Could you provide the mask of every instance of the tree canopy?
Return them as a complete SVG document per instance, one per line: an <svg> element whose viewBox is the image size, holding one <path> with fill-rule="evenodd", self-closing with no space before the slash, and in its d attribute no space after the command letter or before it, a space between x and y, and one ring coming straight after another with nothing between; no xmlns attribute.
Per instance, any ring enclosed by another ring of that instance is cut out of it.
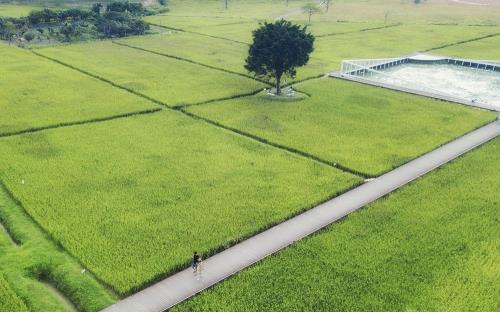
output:
<svg viewBox="0 0 500 312"><path fill-rule="evenodd" d="M23 39L31 43L36 37L39 41L46 40L66 41L64 42L102 38L110 38L144 34L149 29L149 25L140 17L146 15L150 15L164 11L166 7L159 10L146 8L140 3L133 3L126 1L114 1L109 3L105 6L100 3L94 3L90 9L85 9L73 8L62 10L58 10L46 8L41 10L33 10L28 16L19 18L4 17L0 17L0 39L7 40L10 42L16 39L21 43Z"/></svg>
<svg viewBox="0 0 500 312"><path fill-rule="evenodd" d="M296 74L296 68L307 64L310 54L313 50L314 36L307 31L307 27L296 25L284 20L279 20L273 23L265 23L259 28L253 32L253 42L250 48L245 67L249 72L253 72L256 76L269 79L274 79L276 86L276 93L281 95L281 81L283 74L294 78Z"/></svg>

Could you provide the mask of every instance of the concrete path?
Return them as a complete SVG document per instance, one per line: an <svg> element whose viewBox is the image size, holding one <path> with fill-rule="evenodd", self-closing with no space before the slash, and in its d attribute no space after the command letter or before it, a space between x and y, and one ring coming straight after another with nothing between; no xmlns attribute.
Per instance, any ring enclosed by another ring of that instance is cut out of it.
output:
<svg viewBox="0 0 500 312"><path fill-rule="evenodd" d="M270 255L309 235L329 225L339 219L387 194L478 146L500 135L500 122L495 122L487 125L441 147L365 184L289 220L273 227L268 230L250 238L204 261L202 276L195 276L191 269L187 269L165 279L105 309L106 312L125 311L138 312L158 312L163 311Z"/></svg>

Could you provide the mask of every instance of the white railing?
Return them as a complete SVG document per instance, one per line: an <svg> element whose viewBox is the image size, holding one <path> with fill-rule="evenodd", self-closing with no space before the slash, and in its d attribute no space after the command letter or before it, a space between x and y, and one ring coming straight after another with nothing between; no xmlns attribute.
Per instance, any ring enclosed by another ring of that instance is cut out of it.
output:
<svg viewBox="0 0 500 312"><path fill-rule="evenodd" d="M376 67L392 64L404 61L408 58L404 58L394 59L379 59L378 62L363 62L355 63L349 60L342 62L342 70L341 75L344 76L354 77L359 80L365 80L376 81L380 84L387 85L392 85L411 90L417 90L423 92L444 96L448 98L460 99L459 97L421 84L416 84L415 82L399 77L395 77L382 71L374 69ZM375 75L385 77L386 81L373 80L369 79Z"/></svg>

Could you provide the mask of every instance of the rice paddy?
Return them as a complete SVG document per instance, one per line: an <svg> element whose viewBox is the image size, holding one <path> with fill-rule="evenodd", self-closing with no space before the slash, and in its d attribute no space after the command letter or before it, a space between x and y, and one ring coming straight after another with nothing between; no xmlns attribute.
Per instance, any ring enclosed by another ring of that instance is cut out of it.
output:
<svg viewBox="0 0 500 312"><path fill-rule="evenodd" d="M419 311L496 311L497 304L500 254L498 250L499 233L497 224L499 197L499 174L497 169L500 164L500 139L496 140L488 145L456 161L360 211L350 215L347 219L289 248L182 304L172 311L241 311L245 310L288 311L351 311L355 310L390 311L414 310Z"/></svg>
<svg viewBox="0 0 500 312"><path fill-rule="evenodd" d="M163 112L89 125L7 138L0 141L2 160L0 170L2 179L23 203L26 209L52 236L96 274L121 294L136 290L146 283L187 264L192 250L209 253L288 217L357 184L361 179L333 168L298 157L218 129L174 112Z"/></svg>
<svg viewBox="0 0 500 312"><path fill-rule="evenodd" d="M0 17L20 17L28 15L32 10L39 10L42 8L38 6L25 5L9 4L0 3Z"/></svg>
<svg viewBox="0 0 500 312"><path fill-rule="evenodd" d="M494 114L459 106L453 104L362 85L330 78L324 78L303 83L296 86L298 90L311 96L301 101L284 103L270 101L265 97L256 96L189 107L189 111L231 128L263 138L271 142L308 153L331 163L336 163L362 173L375 176L400 165L494 119ZM399 128L395 133L393 128Z"/></svg>
<svg viewBox="0 0 500 312"><path fill-rule="evenodd" d="M37 128L96 119L148 110L158 108L153 103L137 97L132 97L125 91L115 88L111 88L105 83L73 70L43 59L25 50L0 44L0 52L2 56L0 82L0 135Z"/></svg>
<svg viewBox="0 0 500 312"><path fill-rule="evenodd" d="M325 77L330 72L338 70L343 59L395 57L418 51L475 59L499 59L499 11L483 7L473 8L445 0L424 1L421 5L399 0L333 1L329 12L314 14L308 28L317 38L309 63L285 82L294 86L297 96L291 100L271 99L266 94L269 84L255 79L243 68L253 31L262 22L284 18L306 26L305 0L229 0L227 10L223 1L170 0L165 14L144 17L162 31L152 35L21 49L0 43L0 218L0 311L99 311L122 298L188 266L193 249L207 257L362 183L365 178L382 174L497 118L493 113L454 104ZM493 311L497 308L498 238L497 228L499 139L375 203L322 232L296 244L177 307L176 311L251 311L408 310ZM0 16L24 16L32 7L0 3Z"/></svg>
<svg viewBox="0 0 500 312"><path fill-rule="evenodd" d="M0 276L0 310L7 312L27 312L28 310L24 304L17 296L3 277Z"/></svg>
<svg viewBox="0 0 500 312"><path fill-rule="evenodd" d="M252 79L224 72L208 69L202 66L154 54L108 42L96 42L36 50L41 54L65 63L113 82L124 88L129 89L164 103L169 106L177 106L202 102L222 98L230 97L262 89L265 85Z"/></svg>

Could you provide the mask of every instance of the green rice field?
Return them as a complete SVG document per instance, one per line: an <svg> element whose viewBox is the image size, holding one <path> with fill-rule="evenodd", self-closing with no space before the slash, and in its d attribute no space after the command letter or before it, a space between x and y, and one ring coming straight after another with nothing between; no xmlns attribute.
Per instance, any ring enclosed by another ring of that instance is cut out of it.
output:
<svg viewBox="0 0 500 312"><path fill-rule="evenodd" d="M444 45L466 39L471 39L500 33L500 27L470 26L445 26L390 25L386 28L376 29L381 26L377 24L355 23L341 23L320 22L311 25L311 32L315 29L322 29L324 34L340 33L339 34L316 38L315 49L308 65L298 70L297 80L313 77L331 72L340 68L341 61L345 59L394 57L440 47ZM158 35L129 38L118 42L142 49L175 57L179 57L226 70L250 75L244 68L245 58L249 47L243 42L251 42L251 33L258 25L245 23L245 26L229 24L213 26L202 25L197 33L172 31ZM241 32L245 38L237 34L233 36L233 32ZM208 34L219 38L208 38L203 34ZM352 49L353 46L363 47L359 49ZM221 38L235 40L240 42L225 40ZM381 42L380 37L388 38ZM206 46L207 39L212 43ZM411 41L404 39L411 36ZM364 31L359 31L363 29L371 29Z"/></svg>
<svg viewBox="0 0 500 312"><path fill-rule="evenodd" d="M497 310L500 272L498 264L500 260L498 222L499 186L500 176L497 169L500 164L500 138L458 160L350 216L341 222L269 258L177 307L174 311L247 311L251 310L286 311L491 311Z"/></svg>
<svg viewBox="0 0 500 312"><path fill-rule="evenodd" d="M28 311L27 307L24 304L17 296L14 292L10 287L10 285L6 282L4 278L0 276L0 310L7 312L23 312Z"/></svg>
<svg viewBox="0 0 500 312"><path fill-rule="evenodd" d="M0 82L0 135L28 129L101 118L158 108L153 103L137 97L132 97L125 91L114 88L109 88L107 84L95 79L36 56L29 52L21 49L0 44L0 52L2 56Z"/></svg>
<svg viewBox="0 0 500 312"><path fill-rule="evenodd" d="M143 17L153 27L149 35L62 44L26 42L16 37L19 46L0 41L0 311L75 312L96 312L189 266L194 249L206 258L401 165L496 119L497 113L327 77L340 68L342 60L397 57L419 51L440 55L487 60L500 60L500 10L493 6L473 5L450 0L427 0L418 5L412 0L338 0L312 16L310 24L302 7L308 0L228 0L228 9L221 0L169 0L165 13ZM498 221L500 142L498 138L405 187L176 306L175 311L498 311L500 265ZM298 69L296 78L284 77L284 83L295 90L295 98L267 96L274 83L256 79L244 67L253 31L263 22L282 18L301 24L316 37L308 64ZM34 8L89 8L91 2L65 1L36 5L0 4L0 18L25 16ZM499 0L480 0L494 6Z"/></svg>
<svg viewBox="0 0 500 312"><path fill-rule="evenodd" d="M23 203L26 209L52 236L121 295L140 288L144 283L181 267L189 261L190 252L195 249L206 253L227 245L322 201L360 182L360 178L312 161L245 139L174 112L162 112L157 114L76 127L0 139L0 153L4 161L0 165L1 178Z"/></svg>
<svg viewBox="0 0 500 312"><path fill-rule="evenodd" d="M114 302L116 298L87 271L82 273L82 268L78 261L70 256L50 239L43 230L34 223L30 216L25 213L24 208L17 203L11 197L2 187L0 191L0 276L5 278L0 280L0 307L0 311L51 311L55 312L74 311L99 311ZM7 286L5 279L9 282Z"/></svg>
<svg viewBox="0 0 500 312"><path fill-rule="evenodd" d="M191 107L187 110L231 128L263 138L271 142L308 153L331 163L337 163L356 171L370 175L378 175L404 163L494 119L494 114L463 107L453 104L362 85L331 78L326 78L307 82L297 85L298 90L311 96L301 101L287 102L274 102L265 97L255 96ZM396 133L393 128L399 128Z"/></svg>
<svg viewBox="0 0 500 312"><path fill-rule="evenodd" d="M493 37L471 42L456 46L447 47L433 51L436 55L450 56L462 58L474 59L481 60L485 60L500 61L500 52L498 48L500 45L500 35Z"/></svg>
<svg viewBox="0 0 500 312"><path fill-rule="evenodd" d="M23 5L8 4L0 3L0 17L20 17L28 15L32 10L38 10L42 9L39 6Z"/></svg>
<svg viewBox="0 0 500 312"><path fill-rule="evenodd" d="M265 85L252 79L224 72L208 69L202 66L118 45L108 41L107 42L89 43L42 49L36 51L42 55L47 56L103 78L121 86L162 102L169 106L176 106L201 102L252 92L263 88ZM88 55L93 55L89 59Z"/></svg>

